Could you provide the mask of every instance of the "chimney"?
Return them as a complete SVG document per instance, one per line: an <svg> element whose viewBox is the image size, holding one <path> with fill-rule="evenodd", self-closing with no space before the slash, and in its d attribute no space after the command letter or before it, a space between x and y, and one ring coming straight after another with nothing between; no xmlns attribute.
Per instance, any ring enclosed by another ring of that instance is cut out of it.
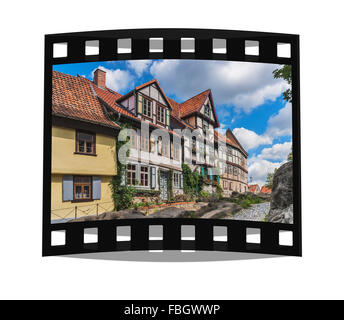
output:
<svg viewBox="0 0 344 320"><path fill-rule="evenodd" d="M230 129L228 128L226 131L226 137L230 139L232 138L232 133Z"/></svg>
<svg viewBox="0 0 344 320"><path fill-rule="evenodd" d="M99 87L105 88L106 86L106 72L98 68L98 69L95 70L94 75L93 82Z"/></svg>

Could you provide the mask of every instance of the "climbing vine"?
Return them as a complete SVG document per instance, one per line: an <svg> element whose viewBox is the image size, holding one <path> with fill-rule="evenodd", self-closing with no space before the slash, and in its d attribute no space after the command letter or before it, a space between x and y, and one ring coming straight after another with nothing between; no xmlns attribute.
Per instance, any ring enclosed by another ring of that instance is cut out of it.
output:
<svg viewBox="0 0 344 320"><path fill-rule="evenodd" d="M173 197L173 170L171 169L169 170L168 187L169 192L168 197L168 199L170 202Z"/></svg>
<svg viewBox="0 0 344 320"><path fill-rule="evenodd" d="M183 190L185 194L194 195L198 195L201 190L202 190L204 182L204 179L202 175L201 175L197 172L193 172L189 166L183 162L182 166L183 180Z"/></svg>
<svg viewBox="0 0 344 320"><path fill-rule="evenodd" d="M136 192L136 188L132 186L122 185L122 180L125 173L125 164L122 164L119 160L119 151L121 147L129 141L129 137L124 141L119 141L117 137L116 142L116 150L115 154L117 167L117 175L113 177L109 184L112 192L112 197L114 204L114 209L117 210L127 209L133 205L133 199ZM126 129L132 128L127 124L123 124L121 128ZM129 149L127 152L130 153Z"/></svg>

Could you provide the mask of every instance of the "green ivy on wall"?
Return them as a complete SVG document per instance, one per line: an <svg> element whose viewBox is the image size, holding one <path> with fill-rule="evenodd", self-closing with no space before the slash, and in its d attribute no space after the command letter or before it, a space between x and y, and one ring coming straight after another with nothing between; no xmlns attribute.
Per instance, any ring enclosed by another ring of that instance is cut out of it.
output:
<svg viewBox="0 0 344 320"><path fill-rule="evenodd" d="M182 163L183 184L183 190L185 194L194 195L198 195L201 190L202 190L204 183L204 179L202 175L201 175L197 172L193 172L190 167L186 164Z"/></svg>
<svg viewBox="0 0 344 320"><path fill-rule="evenodd" d="M112 197L114 204L114 210L121 210L129 208L133 205L133 199L136 192L136 188L132 186L122 185L122 180L125 174L125 164L120 163L118 156L120 148L129 141L129 137L124 141L119 141L117 137L116 142L116 153L117 175L113 177L113 178L109 184L112 192ZM132 127L125 123L121 127L121 129L129 129Z"/></svg>

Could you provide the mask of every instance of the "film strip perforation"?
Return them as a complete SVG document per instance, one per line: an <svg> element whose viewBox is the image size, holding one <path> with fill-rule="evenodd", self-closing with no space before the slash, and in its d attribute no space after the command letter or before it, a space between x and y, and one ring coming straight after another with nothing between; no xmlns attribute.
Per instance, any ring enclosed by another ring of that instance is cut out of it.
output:
<svg viewBox="0 0 344 320"><path fill-rule="evenodd" d="M113 251L144 250L180 250L185 251L196 250L207 251L211 250L226 251L253 252L274 253L277 249L284 253L293 255L295 246L298 242L297 234L293 225L269 224L249 221L195 220L161 218L151 222L146 220L130 221L119 220L111 221L97 221L57 224L51 225L50 234L60 233L65 235L65 244L49 245L54 252L62 251L66 254L82 252L83 253ZM293 245L280 244L280 238L283 232L291 232ZM85 235L91 229L96 229L97 241L85 241ZM151 227L162 227L162 234L154 239L150 234ZM224 228L225 232L220 241L215 238L215 228ZM190 228L194 231L183 234L185 228ZM250 235L254 235L260 241L252 241ZM122 232L122 228L127 228L126 232Z"/></svg>
<svg viewBox="0 0 344 320"><path fill-rule="evenodd" d="M250 36L243 38L223 36L221 31L218 35L215 29L213 37L197 37L197 31L193 34L180 32L179 37L173 37L162 34L156 34L153 36L146 35L146 37L134 37L132 33L124 34L119 37L114 34L113 37L105 36L96 38L85 37L85 39L76 39L67 37L63 39L53 40L54 36L51 36L51 52L54 64L83 62L90 61L143 59L195 59L226 60L256 62L262 62L290 64L293 50L290 36L283 36L283 41L276 37L268 37ZM284 51L283 46L290 46ZM66 46L62 50L60 46Z"/></svg>

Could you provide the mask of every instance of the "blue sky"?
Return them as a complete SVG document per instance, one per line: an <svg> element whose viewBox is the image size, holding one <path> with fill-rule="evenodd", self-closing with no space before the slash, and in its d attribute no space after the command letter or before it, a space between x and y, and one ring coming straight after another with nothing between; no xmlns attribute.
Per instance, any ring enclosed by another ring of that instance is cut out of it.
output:
<svg viewBox="0 0 344 320"><path fill-rule="evenodd" d="M219 131L223 133L229 127L249 153L249 177L252 177L252 183L264 184L267 173L272 171L286 161L287 156L291 149L291 105L283 100L282 92L288 88L288 84L282 80L273 78L272 71L282 66L269 64L243 62L186 60L137 60L133 61L119 61L97 62L62 65L54 65L54 70L73 75L80 75L92 79L93 70L99 67L107 72L107 86L123 95L136 86L152 79L156 78L167 95L179 102L183 101L207 89L211 89L219 121L221 126Z"/></svg>

